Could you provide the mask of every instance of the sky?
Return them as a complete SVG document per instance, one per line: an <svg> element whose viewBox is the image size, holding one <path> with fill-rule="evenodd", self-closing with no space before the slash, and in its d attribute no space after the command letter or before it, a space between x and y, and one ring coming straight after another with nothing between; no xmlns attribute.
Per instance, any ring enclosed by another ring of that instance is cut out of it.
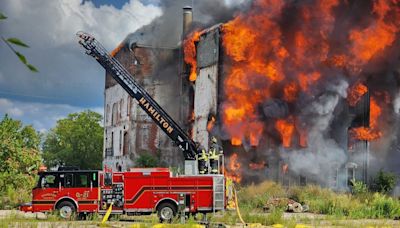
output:
<svg viewBox="0 0 400 228"><path fill-rule="evenodd" d="M208 8L201 5L212 7L216 3L211 0L194 1L190 0L46 0L0 0L0 12L9 18L0 21L0 36L6 38L16 37L28 44L30 48L16 48L20 52L26 56L28 62L35 66L40 71L36 73L30 72L18 59L5 43L0 40L0 119L6 114L15 119L22 120L24 124L31 124L39 131L45 132L55 126L57 120L65 117L70 113L91 109L103 115L105 71L93 58L84 54L84 50L78 43L75 34L79 31L85 31L95 36L104 46L109 51L113 50L127 35L148 24L165 13L163 20L169 20L170 16L178 15L184 5L194 5L194 14L200 21L207 20ZM224 0L223 4L230 6L238 5L246 0ZM167 5L171 10L165 10Z"/></svg>
<svg viewBox="0 0 400 228"><path fill-rule="evenodd" d="M127 35L161 15L162 11L157 0L95 0L91 1L73 0L0 0L0 11L9 18L0 22L0 35L5 38L16 37L28 44L31 48L16 48L40 71L36 73L30 72L4 43L0 41L0 119L6 114L15 119L22 120L24 124L31 124L39 131L45 131L55 126L57 120L65 117L70 113L90 109L103 114L104 86L105 70L91 57L85 55L83 50L77 42L75 35L77 31L84 31L92 34L110 51L118 45Z"/></svg>

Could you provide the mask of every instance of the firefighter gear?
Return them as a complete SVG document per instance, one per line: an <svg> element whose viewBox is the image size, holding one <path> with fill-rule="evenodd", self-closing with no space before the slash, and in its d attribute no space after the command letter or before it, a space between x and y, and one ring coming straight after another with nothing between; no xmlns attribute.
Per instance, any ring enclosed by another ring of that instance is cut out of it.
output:
<svg viewBox="0 0 400 228"><path fill-rule="evenodd" d="M209 158L211 170L211 174L218 174L219 172L219 159L220 157L223 153L222 147L217 143L217 139L213 136L211 139L211 143L209 153Z"/></svg>
<svg viewBox="0 0 400 228"><path fill-rule="evenodd" d="M228 177L226 179L226 192L227 202L227 206L226 206L228 210L232 210L236 209L236 204L235 202L233 188L234 188L232 179Z"/></svg>
<svg viewBox="0 0 400 228"><path fill-rule="evenodd" d="M208 172L208 163L207 165L208 160L208 156L205 149L203 148L202 147L200 154L197 155L198 164L199 174L207 174Z"/></svg>

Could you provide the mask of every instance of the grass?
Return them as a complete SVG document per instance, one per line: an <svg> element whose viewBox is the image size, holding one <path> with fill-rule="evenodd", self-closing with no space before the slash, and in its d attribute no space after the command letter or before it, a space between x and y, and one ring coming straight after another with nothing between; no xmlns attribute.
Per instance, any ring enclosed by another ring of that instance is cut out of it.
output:
<svg viewBox="0 0 400 228"><path fill-rule="evenodd" d="M239 203L241 210L250 210L253 212L260 212L268 199L276 197L285 197L293 199L296 201L309 206L309 211L313 213L329 215L338 218L367 219L381 219L385 218L390 219L400 215L400 201L389 196L379 193L371 193L365 192L361 194L353 195L349 193L337 193L329 189L318 187L320 186L310 185L302 187L299 186L286 189L274 182L266 181L256 185L251 185L243 188L239 188L238 195ZM276 209L279 210L285 209L281 207Z"/></svg>
<svg viewBox="0 0 400 228"><path fill-rule="evenodd" d="M0 192L0 209L12 209L17 208L19 204L29 202L31 201L31 189L27 190L23 188L14 189L9 187L4 192Z"/></svg>

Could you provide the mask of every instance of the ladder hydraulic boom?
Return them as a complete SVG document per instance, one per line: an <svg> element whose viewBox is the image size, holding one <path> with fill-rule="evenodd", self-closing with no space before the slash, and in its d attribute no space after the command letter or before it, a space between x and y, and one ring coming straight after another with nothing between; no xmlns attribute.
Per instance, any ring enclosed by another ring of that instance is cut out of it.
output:
<svg viewBox="0 0 400 228"><path fill-rule="evenodd" d="M79 42L86 50L86 54L87 54L95 58L112 76L125 90L128 94L137 100L139 105L153 120L173 141L184 153L185 160L195 160L197 152L196 146L193 141L181 128L159 105L146 91L143 87L136 82L134 78L121 64L121 63L109 54L105 48L92 36L83 32L78 32Z"/></svg>

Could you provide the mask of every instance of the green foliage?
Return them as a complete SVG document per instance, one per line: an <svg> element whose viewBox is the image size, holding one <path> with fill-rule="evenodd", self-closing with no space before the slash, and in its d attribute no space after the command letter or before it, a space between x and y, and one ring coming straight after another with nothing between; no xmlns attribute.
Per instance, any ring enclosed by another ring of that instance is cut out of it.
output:
<svg viewBox="0 0 400 228"><path fill-rule="evenodd" d="M15 53L18 57L22 63L27 64L27 61L25 56L18 52L15 52Z"/></svg>
<svg viewBox="0 0 400 228"><path fill-rule="evenodd" d="M34 72L38 72L37 68L28 62L25 56L16 50L12 45L18 46L20 47L29 48L29 46L24 42L17 38L10 38L6 39L3 37L1 37L4 42L18 58L30 71ZM4 14L0 12L0 20L4 20L8 18L4 15Z"/></svg>
<svg viewBox="0 0 400 228"><path fill-rule="evenodd" d="M282 186L274 182L270 181L266 181L256 185L253 184L241 189L239 189L238 194L238 199L240 202L241 208L251 209L254 208L262 209L266 204L268 199L272 197L285 197L285 191Z"/></svg>
<svg viewBox="0 0 400 228"><path fill-rule="evenodd" d="M28 63L26 65L30 71L34 72L38 72L38 69L34 66Z"/></svg>
<svg viewBox="0 0 400 228"><path fill-rule="evenodd" d="M292 198L301 203L309 205L309 211L315 213L332 215L339 216L347 216L351 207L357 203L352 201L351 195L345 194L338 194L329 189L322 188L318 186L313 185L309 185L304 187L294 187L289 190L289 198Z"/></svg>
<svg viewBox="0 0 400 228"><path fill-rule="evenodd" d="M21 203L29 197L30 191L35 182L35 174L41 162L39 151L40 136L34 129L32 126L23 126L21 122L12 119L6 115L0 122L0 208L7 206L14 207L19 203Z"/></svg>
<svg viewBox="0 0 400 228"><path fill-rule="evenodd" d="M237 215L236 211L226 211L226 212L221 215L223 216L212 216L212 214L208 214L207 216L209 221L214 222L221 222L229 225L233 225L240 222L239 218Z"/></svg>
<svg viewBox="0 0 400 228"><path fill-rule="evenodd" d="M0 20L3 20L8 18L4 15L4 14L0 12Z"/></svg>
<svg viewBox="0 0 400 228"><path fill-rule="evenodd" d="M388 218L392 219L400 215L400 201L380 193L374 193L370 198L365 200L361 206L352 210L350 214L350 218L368 218L377 219Z"/></svg>
<svg viewBox="0 0 400 228"><path fill-rule="evenodd" d="M17 38L8 38L6 41L15 45L23 47L29 48L29 46L19 39Z"/></svg>
<svg viewBox="0 0 400 228"><path fill-rule="evenodd" d="M56 125L46 136L43 146L43 157L47 166L52 167L61 165L72 166L77 166L82 169L101 169L103 144L103 128L100 124L102 119L101 114L88 110L82 112L69 114L67 118L58 120Z"/></svg>
<svg viewBox="0 0 400 228"><path fill-rule="evenodd" d="M135 161L135 166L138 167L148 168L151 167L158 167L159 165L159 160L154 156L149 153L142 153L144 154L140 154L138 158Z"/></svg>
<svg viewBox="0 0 400 228"><path fill-rule="evenodd" d="M354 194L342 193L338 193L328 189L313 185L303 186L296 186L289 189L285 189L280 185L270 181L266 181L257 185L252 185L240 188L238 195L240 209L243 210L243 214L248 220L264 224L268 224L270 220L279 223L279 216L268 215L273 217L268 220L255 216L260 213L261 208L266 205L269 198L286 197L294 200L304 205L305 204L309 206L309 211L315 213L333 216L333 218L353 218L357 219L366 218L393 218L400 215L400 201L380 193L373 194L367 191L365 184L361 183L355 183L356 190L352 190ZM227 216L226 220L236 221L237 218ZM279 213L276 210L272 213ZM277 208L278 211L283 208Z"/></svg>
<svg viewBox="0 0 400 228"><path fill-rule="evenodd" d="M372 191L384 193L390 193L394 188L396 184L397 178L395 174L390 172L385 172L382 170L380 170L377 174L375 178L373 180L371 186L370 186Z"/></svg>
<svg viewBox="0 0 400 228"><path fill-rule="evenodd" d="M353 194L358 195L364 194L368 192L368 188L366 184L364 182L355 180L352 180L351 183L352 183L352 187L351 189Z"/></svg>
<svg viewBox="0 0 400 228"><path fill-rule="evenodd" d="M253 214L247 213L243 215L243 220L247 223L257 223L268 226L271 225L276 224L280 224L284 223L283 214L283 210L281 209L278 209L274 210L266 216L262 214Z"/></svg>

